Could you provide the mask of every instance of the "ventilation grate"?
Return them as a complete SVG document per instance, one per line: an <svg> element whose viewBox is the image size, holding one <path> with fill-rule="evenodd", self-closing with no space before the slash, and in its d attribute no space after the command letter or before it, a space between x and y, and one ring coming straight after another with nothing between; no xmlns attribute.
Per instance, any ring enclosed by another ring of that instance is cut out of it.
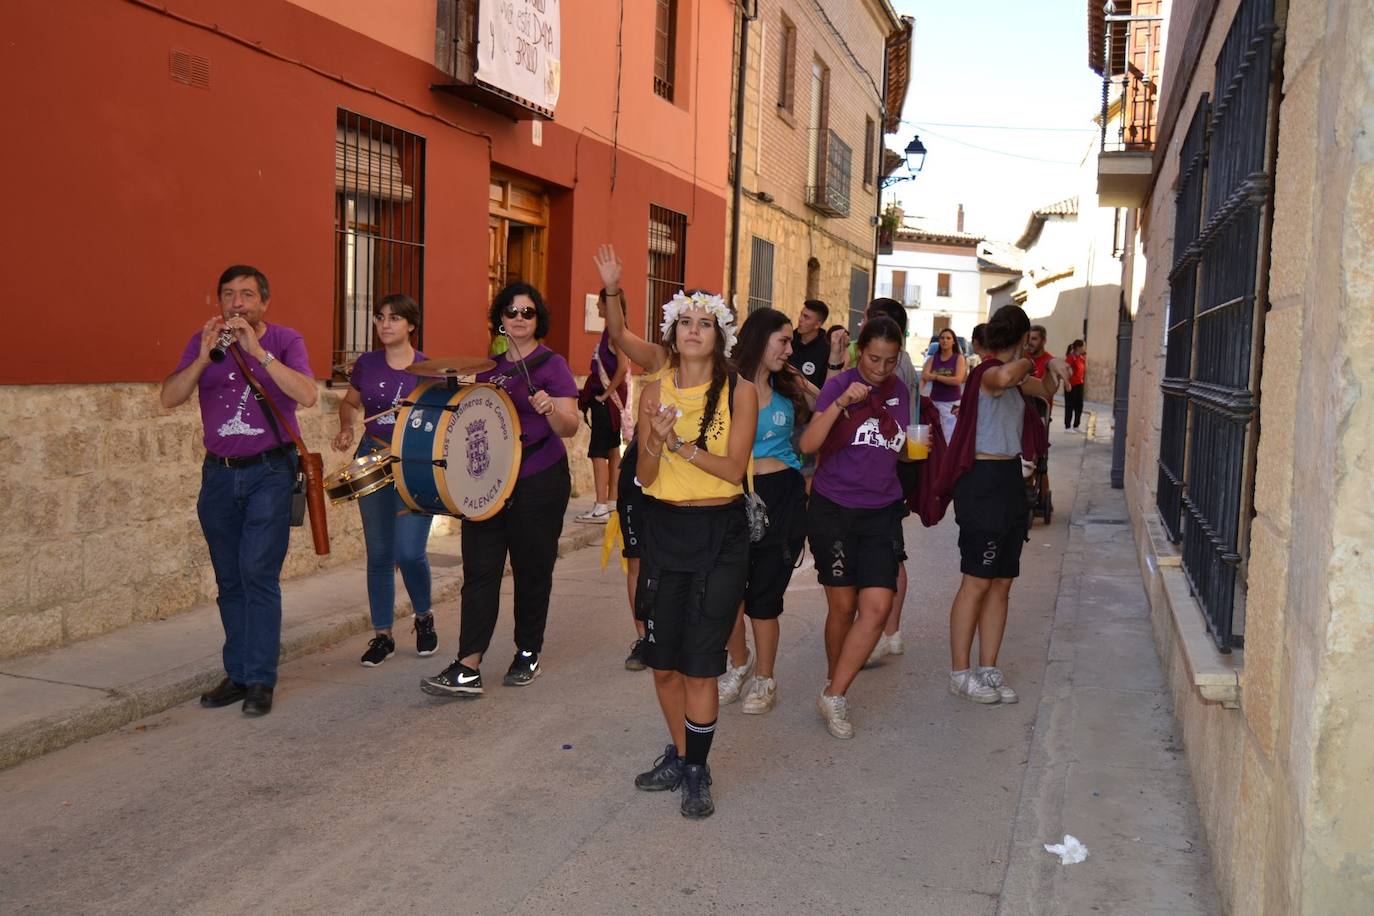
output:
<svg viewBox="0 0 1374 916"><path fill-rule="evenodd" d="M210 62L208 58L183 49L172 49L169 58L169 72L172 80L197 88L208 89L210 80Z"/></svg>

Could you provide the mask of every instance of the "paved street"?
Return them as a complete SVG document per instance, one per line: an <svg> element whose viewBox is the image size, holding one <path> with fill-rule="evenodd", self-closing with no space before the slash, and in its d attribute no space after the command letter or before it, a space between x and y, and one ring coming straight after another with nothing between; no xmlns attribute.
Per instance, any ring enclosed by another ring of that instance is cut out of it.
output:
<svg viewBox="0 0 1374 916"><path fill-rule="evenodd" d="M407 632L397 655L377 670L358 666L363 636L285 665L273 714L261 721L189 704L0 773L6 827L0 840L0 913L303 913L324 912L597 913L662 912L991 914L1001 912L1213 912L1198 899L1210 886L1205 853L1144 832L1170 825L1198 834L1186 769L1171 753L1167 700L1160 691L1129 704L1096 722L1081 744L1142 749L1149 759L1114 761L1183 798L1151 808L1134 780L1111 812L1121 835L1082 836L1095 857L1065 870L1038 845L1059 840L1057 812L1074 803L1053 780L1055 735L1037 734L1066 542L1107 525L1070 526L1083 440L1057 432L1054 465L1055 524L1035 527L1016 589L1002 666L1022 697L1018 705L981 707L947 695L947 610L958 578L953 518L931 531L908 519L907 652L861 675L850 697L858 736L848 743L829 738L813 707L825 673L821 634L825 603L809 564L795 576L783 622L779 706L767 717L742 717L738 705L724 708L711 760L718 814L702 823L681 818L676 794L636 793L629 780L659 753L666 739L647 673L626 672L620 664L632 637L619 569L599 570L599 550L580 550L559 562L542 678L526 689L499 685L511 651L508 603L486 665L487 695L477 701L444 701L421 694L418 680L444 667L456 639L457 603L439 606L440 655L417 660ZM1060 869L1084 878L1068 896L1085 908L1061 909L1047 896ZM1127 871L1160 866L1140 883L1107 884L1090 869L1112 862ZM1132 569L1109 570L1129 596ZM1073 723L1057 720L1060 740Z"/></svg>

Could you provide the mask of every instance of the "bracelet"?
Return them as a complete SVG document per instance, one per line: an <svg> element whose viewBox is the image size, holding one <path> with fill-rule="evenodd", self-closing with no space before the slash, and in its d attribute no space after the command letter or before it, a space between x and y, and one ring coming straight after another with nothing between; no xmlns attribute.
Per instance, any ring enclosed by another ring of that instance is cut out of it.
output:
<svg viewBox="0 0 1374 916"><path fill-rule="evenodd" d="M829 363L828 366L829 369L834 370L842 369L845 363L841 362L839 363Z"/></svg>
<svg viewBox="0 0 1374 916"><path fill-rule="evenodd" d="M269 351L264 351L264 355L260 363L265 370L270 364L276 360L276 357Z"/></svg>
<svg viewBox="0 0 1374 916"><path fill-rule="evenodd" d="M656 458L661 457L661 451L657 452L654 451L646 445L644 446L644 450L649 454Z"/></svg>
<svg viewBox="0 0 1374 916"><path fill-rule="evenodd" d="M700 447L694 444L694 450L691 454L686 460L690 463L694 463L696 458L701 451Z"/></svg>
<svg viewBox="0 0 1374 916"><path fill-rule="evenodd" d="M674 433L674 439L671 443L665 442L665 447L671 452L676 453L686 444L685 441Z"/></svg>

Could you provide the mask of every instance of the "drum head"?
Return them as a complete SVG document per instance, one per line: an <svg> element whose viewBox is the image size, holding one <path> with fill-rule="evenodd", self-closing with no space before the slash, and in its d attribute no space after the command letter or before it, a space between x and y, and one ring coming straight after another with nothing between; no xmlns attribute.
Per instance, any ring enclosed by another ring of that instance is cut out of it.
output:
<svg viewBox="0 0 1374 916"><path fill-rule="evenodd" d="M486 383L462 388L450 402L452 419L442 438L442 449L445 465L439 478L441 494L445 503L456 516L476 521L491 517L503 508L517 480L521 456L520 427L518 416L510 399L500 388Z"/></svg>

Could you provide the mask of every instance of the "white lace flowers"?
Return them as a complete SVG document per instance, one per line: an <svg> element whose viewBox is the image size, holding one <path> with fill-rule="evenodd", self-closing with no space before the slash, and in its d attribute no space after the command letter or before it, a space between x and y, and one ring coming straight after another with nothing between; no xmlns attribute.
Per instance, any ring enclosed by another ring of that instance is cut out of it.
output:
<svg viewBox="0 0 1374 916"><path fill-rule="evenodd" d="M673 326L684 311L695 309L703 310L713 316L724 340L724 356L729 357L737 341L734 315L721 296L698 292L688 295L680 290L663 307L663 319L660 330L664 341L668 340Z"/></svg>

